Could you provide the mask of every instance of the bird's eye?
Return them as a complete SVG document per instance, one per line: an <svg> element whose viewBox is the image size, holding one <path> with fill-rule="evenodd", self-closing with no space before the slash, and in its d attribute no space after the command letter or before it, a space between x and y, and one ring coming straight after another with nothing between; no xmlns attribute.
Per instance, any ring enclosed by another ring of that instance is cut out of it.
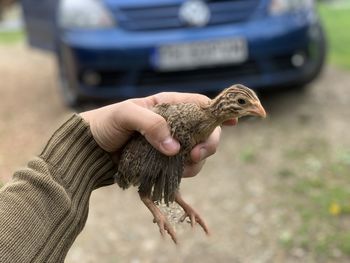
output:
<svg viewBox="0 0 350 263"><path fill-rule="evenodd" d="M239 100L238 98L238 102L241 106L242 105L246 104L246 101L245 100L240 98Z"/></svg>

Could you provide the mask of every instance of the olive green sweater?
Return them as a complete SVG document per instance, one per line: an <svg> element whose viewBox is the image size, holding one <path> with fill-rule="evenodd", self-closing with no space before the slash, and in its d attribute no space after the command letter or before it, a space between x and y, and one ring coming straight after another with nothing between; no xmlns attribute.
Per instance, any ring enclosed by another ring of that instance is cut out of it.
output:
<svg viewBox="0 0 350 263"><path fill-rule="evenodd" d="M89 200L92 191L102 186L113 183L113 176L116 171L109 154L99 147L92 137L88 124L78 115L74 115L55 132L40 155L29 162L27 167L15 173L12 181L0 189L0 263L13 262L17 263L34 262L63 262L68 251L77 236L83 228L87 219Z"/></svg>

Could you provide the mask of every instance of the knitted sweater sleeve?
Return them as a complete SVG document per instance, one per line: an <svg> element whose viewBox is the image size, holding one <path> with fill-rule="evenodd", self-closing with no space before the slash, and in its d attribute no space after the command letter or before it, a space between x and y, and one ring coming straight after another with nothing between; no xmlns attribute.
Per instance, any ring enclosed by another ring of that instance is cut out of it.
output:
<svg viewBox="0 0 350 263"><path fill-rule="evenodd" d="M109 154L99 147L92 137L88 124L78 115L74 115L55 132L40 155L28 163L27 167L15 173L12 181L3 187L0 191L0 262L4 263L11 262L63 262L66 255L73 242L84 226L88 215L88 205L91 192L96 188L113 183L113 176L116 169Z"/></svg>

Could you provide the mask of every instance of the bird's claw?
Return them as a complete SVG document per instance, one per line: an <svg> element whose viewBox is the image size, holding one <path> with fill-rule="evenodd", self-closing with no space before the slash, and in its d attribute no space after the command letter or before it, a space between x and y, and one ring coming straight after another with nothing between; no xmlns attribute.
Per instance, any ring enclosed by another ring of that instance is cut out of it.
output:
<svg viewBox="0 0 350 263"><path fill-rule="evenodd" d="M206 234L209 235L210 233L207 225L200 215L193 209L191 208L187 208L185 211L184 215L181 217L179 221L182 222L188 217L190 219L190 223L192 227L193 228L196 222L201 226Z"/></svg>
<svg viewBox="0 0 350 263"><path fill-rule="evenodd" d="M166 233L167 232L170 236L176 245L177 243L178 245L177 237L176 239L176 234L173 228L169 222L165 217L166 216L159 216L158 218L154 218L153 221L155 224L156 222L158 226L162 237L164 238Z"/></svg>

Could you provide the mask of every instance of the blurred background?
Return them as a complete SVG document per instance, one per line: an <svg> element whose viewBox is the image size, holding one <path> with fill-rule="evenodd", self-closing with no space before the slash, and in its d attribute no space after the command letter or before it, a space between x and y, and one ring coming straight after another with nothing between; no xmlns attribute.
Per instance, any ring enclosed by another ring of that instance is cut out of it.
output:
<svg viewBox="0 0 350 263"><path fill-rule="evenodd" d="M161 239L149 213L139 201L136 189L121 191L115 185L93 192L87 225L70 250L66 262L324 262L350 262L350 108L350 32L350 0L313 1L309 0L209 0L205 1L159 0L155 1L139 0L120 1L112 0L65 0L59 1L45 0L38 3L32 0L0 0L0 185L9 181L13 172L39 153L51 134L72 112L131 97L142 96L165 90L199 92L211 95L234 83L242 83L255 89L260 95L269 115L267 120L246 119L241 121L237 127L224 129L221 145L216 155L210 158L199 176L182 181L183 196L198 209L206 219L213 235L207 239L198 227L194 232L185 224L176 224L181 246L175 247L170 240Z"/></svg>

